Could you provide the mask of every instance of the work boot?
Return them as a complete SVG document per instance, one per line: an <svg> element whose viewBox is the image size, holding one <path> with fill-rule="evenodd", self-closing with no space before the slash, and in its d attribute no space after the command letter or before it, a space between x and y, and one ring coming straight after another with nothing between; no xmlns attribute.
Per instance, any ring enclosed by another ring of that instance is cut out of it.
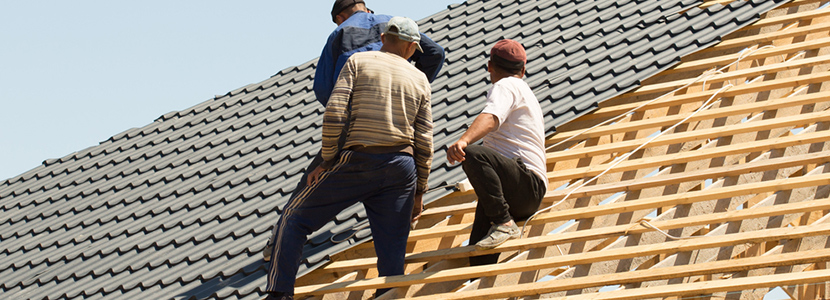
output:
<svg viewBox="0 0 830 300"><path fill-rule="evenodd" d="M512 221L510 225L500 224L493 224L489 230L489 234L475 244L476 250L487 250L495 248L510 239L516 239L521 237L521 232L516 223Z"/></svg>
<svg viewBox="0 0 830 300"><path fill-rule="evenodd" d="M273 249L273 246L269 244L270 245L266 245L262 252L263 256L263 259L265 262L269 262L270 261Z"/></svg>

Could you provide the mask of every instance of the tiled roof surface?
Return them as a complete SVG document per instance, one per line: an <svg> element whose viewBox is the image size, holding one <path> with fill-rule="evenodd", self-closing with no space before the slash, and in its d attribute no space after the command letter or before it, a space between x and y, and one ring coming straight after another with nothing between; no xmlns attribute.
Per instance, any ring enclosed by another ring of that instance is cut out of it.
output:
<svg viewBox="0 0 830 300"><path fill-rule="evenodd" d="M315 61L284 70L262 82L243 87L183 111L166 114L145 127L128 130L95 146L58 159L48 160L34 170L0 183L0 299L178 298L257 299L265 283L265 268L260 252L277 217L305 167L319 148L322 107L316 101L311 90ZM489 47L501 38L514 38L526 46L529 57L527 79L542 104L549 134L559 125L591 111L601 101L637 87L639 82L679 62L679 58L718 42L721 37L757 20L759 15L787 1L735 1L726 6L716 5L700 10L701 1L684 0L638 1L567 1L502 0L460 3L419 22L423 31L447 49L447 62L433 86L436 153L430 185L439 188L426 197L429 202L449 192L443 186L464 179L462 170L446 165L445 148L457 139L480 109L489 83L484 66ZM371 238L366 227L347 240L352 230L368 221L361 207L356 206L345 211L312 237L306 246L301 275L323 264L327 257ZM340 244L331 240L347 239Z"/></svg>

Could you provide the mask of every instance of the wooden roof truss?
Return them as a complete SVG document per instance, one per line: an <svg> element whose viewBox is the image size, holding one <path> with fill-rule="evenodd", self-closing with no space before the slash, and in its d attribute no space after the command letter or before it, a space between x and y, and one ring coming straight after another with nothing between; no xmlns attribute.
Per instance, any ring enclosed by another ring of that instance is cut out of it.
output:
<svg viewBox="0 0 830 300"><path fill-rule="evenodd" d="M795 1L767 14L762 20L727 37L720 44L690 56L674 68L644 82L639 89L603 102L599 109L560 128L549 139L547 156L550 187L541 208L547 208L526 223L525 237L481 253L466 245L476 203L473 191L458 192L429 204L421 221L411 233L407 259L407 275L377 278L372 244L359 245L332 258L331 264L298 279L297 296L319 299L368 299L379 288L396 288L377 299L411 297L422 299L556 298L561 299L761 299L771 288L780 287L795 299L827 298L830 288L830 221L830 70L830 9L817 9L827 1ZM497 265L470 267L467 257L487 253L502 253Z"/></svg>

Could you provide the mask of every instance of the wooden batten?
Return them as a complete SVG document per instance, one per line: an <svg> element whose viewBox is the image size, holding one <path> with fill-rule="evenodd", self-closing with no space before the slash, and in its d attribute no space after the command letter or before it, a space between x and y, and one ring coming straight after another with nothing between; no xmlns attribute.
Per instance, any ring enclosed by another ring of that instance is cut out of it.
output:
<svg viewBox="0 0 830 300"><path fill-rule="evenodd" d="M417 283L428 283L473 278L533 270L537 268L563 266L606 260L614 260L651 255L667 252L689 251L707 248L727 246L738 243L756 243L762 241L772 241L782 239L826 235L830 235L830 224L822 224L793 228L783 228L748 232L721 237L702 237L692 240L684 240L664 243L657 245L643 245L611 250L588 252L565 256L545 258L528 261L501 263L497 269L490 266L482 266L468 267L432 272L428 272L412 275L369 279L297 288L295 292L302 295L326 292L336 292L369 289L386 288L405 286Z"/></svg>
<svg viewBox="0 0 830 300"><path fill-rule="evenodd" d="M297 299L370 299L379 288L394 288L376 299L501 299L526 296L559 299L680 299L684 297L760 299L776 286L801 299L830 298L830 248L830 95L830 9L815 10L829 1L794 0L764 15L759 21L725 37L719 44L689 56L673 67L645 81L641 87L602 102L596 110L562 126L546 140L549 189L540 208L547 208L532 219L523 222L524 236L488 251L478 251L467 243L476 204L474 191L456 192L429 204L417 226L410 233L406 260L407 276L378 277L371 242L332 257L332 262L298 280ZM488 266L469 266L468 257L484 254L500 254L500 263ZM732 0L704 1L701 7L729 4ZM699 76L719 67L724 69L704 78ZM711 98L711 106L697 112Z"/></svg>
<svg viewBox="0 0 830 300"><path fill-rule="evenodd" d="M477 251L472 247L457 247L407 255L406 263L438 261L444 259L464 258L477 255L499 253L510 251L521 251L535 248L553 246L561 244L643 233L653 231L653 229L642 224L622 225L600 228L549 236L535 237L517 240L512 240L492 250L484 251ZM667 230L718 223L739 221L788 214L799 214L813 211L830 209L830 200L819 200L779 205L772 207L765 207L675 219L668 221L650 223L651 226ZM369 268L376 264L376 259L368 258L367 259L336 262L329 265L327 269L333 272Z"/></svg>
<svg viewBox="0 0 830 300"><path fill-rule="evenodd" d="M696 70L704 70L724 66L740 59L747 61L757 60L775 56L792 54L808 50L817 49L830 46L830 38L823 38L813 40L770 48L754 52L750 51L750 54L745 55L739 51L732 54L685 62L681 62L678 66L666 71L664 75L669 75L682 72L686 72ZM761 48L756 45L753 49Z"/></svg>

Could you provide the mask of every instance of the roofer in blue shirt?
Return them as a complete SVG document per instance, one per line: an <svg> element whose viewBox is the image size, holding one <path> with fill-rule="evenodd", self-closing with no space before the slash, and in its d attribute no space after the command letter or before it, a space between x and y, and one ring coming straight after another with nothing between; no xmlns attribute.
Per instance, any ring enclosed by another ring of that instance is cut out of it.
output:
<svg viewBox="0 0 830 300"><path fill-rule="evenodd" d="M367 8L363 0L336 0L331 11L332 20L339 26L330 35L318 61L313 88L318 101L325 107L331 94L335 82L346 60L353 54L359 52L380 50L381 46L380 34L384 29L386 24L393 16L375 14ZM409 60L415 62L415 66L425 74L430 83L434 80L440 72L445 57L443 48L421 32L420 46L424 53L417 52Z"/></svg>

